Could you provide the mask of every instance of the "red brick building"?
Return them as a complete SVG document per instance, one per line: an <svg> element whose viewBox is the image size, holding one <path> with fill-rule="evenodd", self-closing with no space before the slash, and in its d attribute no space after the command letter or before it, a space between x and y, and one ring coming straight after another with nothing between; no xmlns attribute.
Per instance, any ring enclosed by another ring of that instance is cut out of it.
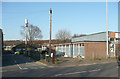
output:
<svg viewBox="0 0 120 79"><path fill-rule="evenodd" d="M101 58L107 58L107 48L106 44L107 46L106 41L106 32L99 32L101 33L96 33L84 36L83 36L72 38L72 42L70 43L59 44L55 44L56 49L56 53L60 52L64 52L65 53L65 57L81 57L86 59ZM109 36L108 34L109 38L108 36L109 40L108 39L109 44L109 57L113 57L116 56L116 52L117 52L118 45L117 45L120 40L120 33L116 32L108 32Z"/></svg>

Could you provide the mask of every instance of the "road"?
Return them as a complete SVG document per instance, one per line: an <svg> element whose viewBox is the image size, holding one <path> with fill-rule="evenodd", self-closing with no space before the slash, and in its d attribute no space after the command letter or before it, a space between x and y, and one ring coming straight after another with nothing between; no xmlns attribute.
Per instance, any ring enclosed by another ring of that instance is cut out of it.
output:
<svg viewBox="0 0 120 79"><path fill-rule="evenodd" d="M51 66L45 66L42 64L36 63L36 61L30 58L20 55L9 54L5 54L4 56L3 54L2 64L3 62L2 67L2 76L5 77L118 77L118 72L119 66L118 68L117 63L110 63L104 64L100 64L85 66L81 66L65 67L59 67L55 66L57 67Z"/></svg>

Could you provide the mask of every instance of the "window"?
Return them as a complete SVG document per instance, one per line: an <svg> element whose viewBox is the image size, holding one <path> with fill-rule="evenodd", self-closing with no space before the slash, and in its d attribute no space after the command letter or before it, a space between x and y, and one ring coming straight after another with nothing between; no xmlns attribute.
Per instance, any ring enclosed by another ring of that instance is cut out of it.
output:
<svg viewBox="0 0 120 79"><path fill-rule="evenodd" d="M116 40L120 40L120 38L116 38Z"/></svg>
<svg viewBox="0 0 120 79"><path fill-rule="evenodd" d="M110 41L114 41L114 38L110 38Z"/></svg>

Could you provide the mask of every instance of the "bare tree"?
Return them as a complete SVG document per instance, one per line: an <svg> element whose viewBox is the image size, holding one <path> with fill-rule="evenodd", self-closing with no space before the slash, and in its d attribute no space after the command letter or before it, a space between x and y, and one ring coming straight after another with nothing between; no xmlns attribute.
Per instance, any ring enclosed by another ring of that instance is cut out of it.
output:
<svg viewBox="0 0 120 79"><path fill-rule="evenodd" d="M43 37L41 33L41 31L37 26L33 26L31 23L28 27L28 28L27 41L28 39L29 43L32 43L34 40L38 40L42 38ZM21 34L24 39L25 37L25 26L21 26L22 30L21 28Z"/></svg>
<svg viewBox="0 0 120 79"><path fill-rule="evenodd" d="M71 35L69 31L65 29L61 29L63 30L58 30L57 34L56 35L56 39L60 41L67 42L65 41L71 39Z"/></svg>
<svg viewBox="0 0 120 79"><path fill-rule="evenodd" d="M86 36L86 34L75 34L71 37L76 38L74 37L79 37Z"/></svg>
<svg viewBox="0 0 120 79"><path fill-rule="evenodd" d="M80 35L77 34L74 34L73 37L74 38Z"/></svg>

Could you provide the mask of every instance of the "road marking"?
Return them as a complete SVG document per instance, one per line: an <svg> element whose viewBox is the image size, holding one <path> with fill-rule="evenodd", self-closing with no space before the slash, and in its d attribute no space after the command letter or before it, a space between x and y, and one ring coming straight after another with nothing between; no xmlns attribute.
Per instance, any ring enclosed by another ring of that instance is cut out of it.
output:
<svg viewBox="0 0 120 79"><path fill-rule="evenodd" d="M77 72L69 73L63 74L66 75L75 74L84 73L88 71L80 71L82 72Z"/></svg>
<svg viewBox="0 0 120 79"><path fill-rule="evenodd" d="M18 66L20 70L25 70L29 68L25 68L19 67L21 66L17 64L17 66Z"/></svg>
<svg viewBox="0 0 120 79"><path fill-rule="evenodd" d="M102 69L98 69L96 70L92 70L88 72L91 72L100 71Z"/></svg>
<svg viewBox="0 0 120 79"><path fill-rule="evenodd" d="M89 72L93 72L100 71L102 69L98 69L94 70L87 71L75 72L62 74L56 74L55 76L67 75L76 74L84 73Z"/></svg>
<svg viewBox="0 0 120 79"><path fill-rule="evenodd" d="M37 69L39 68L38 67L29 67L32 69ZM46 67L39 67L40 68L42 68L42 69Z"/></svg>
<svg viewBox="0 0 120 79"><path fill-rule="evenodd" d="M21 71L22 69L17 63L17 67L18 66Z"/></svg>
<svg viewBox="0 0 120 79"><path fill-rule="evenodd" d="M60 76L64 74L62 74L57 74L54 76Z"/></svg>
<svg viewBox="0 0 120 79"><path fill-rule="evenodd" d="M29 68L22 68L24 70Z"/></svg>
<svg viewBox="0 0 120 79"><path fill-rule="evenodd" d="M19 66L21 65L17 64L17 61L12 58L12 60L16 63L20 70L24 70L29 68L23 68ZM27 62L26 64L28 64Z"/></svg>

